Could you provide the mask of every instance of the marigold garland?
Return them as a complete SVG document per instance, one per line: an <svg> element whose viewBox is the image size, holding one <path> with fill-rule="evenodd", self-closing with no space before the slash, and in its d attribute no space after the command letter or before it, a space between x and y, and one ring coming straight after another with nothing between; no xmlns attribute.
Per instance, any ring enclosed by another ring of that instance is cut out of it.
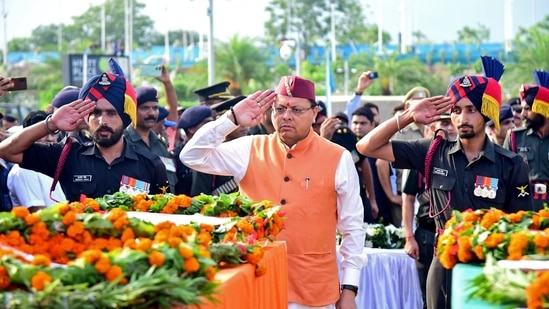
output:
<svg viewBox="0 0 549 309"><path fill-rule="evenodd" d="M543 209L538 212L528 211L519 211L515 213L507 214L497 209L483 209L479 210L467 210L463 212L454 211L453 216L447 221L444 232L438 237L437 248L437 255L442 265L449 269L458 263L481 263L486 262L490 270L485 270L484 274L474 279L471 296L496 304L501 304L516 307L522 307L526 306L530 309L536 309L549 308L549 271L502 270L495 266L495 261L502 260L548 259L547 252L549 245L549 210ZM516 297L522 294L525 298Z"/></svg>
<svg viewBox="0 0 549 309"><path fill-rule="evenodd" d="M268 201L254 202L233 194L220 197L202 196L191 198L185 196L159 195L151 197L143 195L133 196L118 194L102 199L92 199L83 197L77 202L59 204L32 214L25 207L15 207L11 213L0 214L0 242L5 250L0 249L0 290L9 290L48 291L48 297L61 297L59 293L70 290L76 302L86 297L79 295L79 286L88 289L97 286L97 291L117 291L116 286L133 286L157 276L182 276L187 279L165 281L167 291L174 289L193 289L195 293L181 292L182 297L172 300L178 304L199 304L198 294L215 302L213 297L217 283L213 281L218 265L230 265L246 262L256 265L256 276L264 275L266 268L262 264L263 250L258 240L274 236L283 229L283 215ZM176 225L169 222L153 225L127 216L126 210L142 210L169 213L180 213L184 211L229 217L237 216L228 227L216 227L206 224ZM24 292L13 292L11 297L20 298L22 303L30 304ZM216 248L216 254L212 256L209 246L216 243L228 244ZM133 305L118 300L120 309ZM132 294L135 301L147 299L140 295ZM149 289L131 288L144 294ZM112 197L123 207L114 207ZM190 280L197 281L190 285L180 280ZM0 293L0 303L4 301L5 294ZM160 301L163 293L153 296ZM104 284L115 284L113 286L98 288ZM230 246L240 249L231 253ZM24 268L28 270L24 273L18 271ZM173 269L179 264L182 269ZM41 303L40 307L50 308ZM14 274L7 269L14 269ZM165 274L164 270L172 269Z"/></svg>

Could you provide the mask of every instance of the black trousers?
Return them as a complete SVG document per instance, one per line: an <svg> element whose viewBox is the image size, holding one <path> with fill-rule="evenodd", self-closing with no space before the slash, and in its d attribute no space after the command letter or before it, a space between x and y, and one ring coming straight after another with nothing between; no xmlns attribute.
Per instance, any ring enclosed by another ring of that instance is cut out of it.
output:
<svg viewBox="0 0 549 309"><path fill-rule="evenodd" d="M451 291L452 271L444 268L439 261L439 259L435 257L430 266L427 278L426 295L428 309L451 309Z"/></svg>
<svg viewBox="0 0 549 309"><path fill-rule="evenodd" d="M422 297L424 304L423 308L427 308L426 293L426 286L427 278L431 262L432 262L434 254L434 249L435 233L424 228L420 225L415 232L415 238L419 248L419 258L416 262L416 267L418 274L421 289L422 293Z"/></svg>

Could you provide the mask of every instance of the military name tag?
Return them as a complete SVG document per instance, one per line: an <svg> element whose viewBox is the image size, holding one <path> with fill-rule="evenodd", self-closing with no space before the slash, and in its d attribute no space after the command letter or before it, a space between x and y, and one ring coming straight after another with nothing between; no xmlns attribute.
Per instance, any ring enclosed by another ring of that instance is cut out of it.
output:
<svg viewBox="0 0 549 309"><path fill-rule="evenodd" d="M92 180L92 175L73 175L73 182L91 182Z"/></svg>

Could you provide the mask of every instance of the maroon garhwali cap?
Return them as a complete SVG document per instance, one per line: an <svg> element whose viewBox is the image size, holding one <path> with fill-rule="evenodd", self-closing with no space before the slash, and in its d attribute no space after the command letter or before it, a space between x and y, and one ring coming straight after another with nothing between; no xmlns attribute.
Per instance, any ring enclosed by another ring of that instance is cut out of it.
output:
<svg viewBox="0 0 549 309"><path fill-rule="evenodd" d="M281 79L275 91L278 94L290 97L294 97L308 99L316 103L315 88L314 84L312 81L302 78L298 76L285 76L281 78Z"/></svg>

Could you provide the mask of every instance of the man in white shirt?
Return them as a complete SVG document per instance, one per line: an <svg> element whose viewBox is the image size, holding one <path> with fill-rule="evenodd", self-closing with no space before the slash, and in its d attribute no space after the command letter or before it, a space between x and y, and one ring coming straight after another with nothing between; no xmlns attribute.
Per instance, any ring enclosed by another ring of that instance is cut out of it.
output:
<svg viewBox="0 0 549 309"><path fill-rule="evenodd" d="M32 212L55 204L59 201L66 201L65 195L58 183L50 197L50 189L53 180L51 177L35 171L22 168L16 163L11 169L8 175L7 184L11 201L14 206L25 206ZM23 121L23 128L39 122L45 120L48 114L43 111L31 111ZM36 141L42 143L57 142L57 134L49 134Z"/></svg>

